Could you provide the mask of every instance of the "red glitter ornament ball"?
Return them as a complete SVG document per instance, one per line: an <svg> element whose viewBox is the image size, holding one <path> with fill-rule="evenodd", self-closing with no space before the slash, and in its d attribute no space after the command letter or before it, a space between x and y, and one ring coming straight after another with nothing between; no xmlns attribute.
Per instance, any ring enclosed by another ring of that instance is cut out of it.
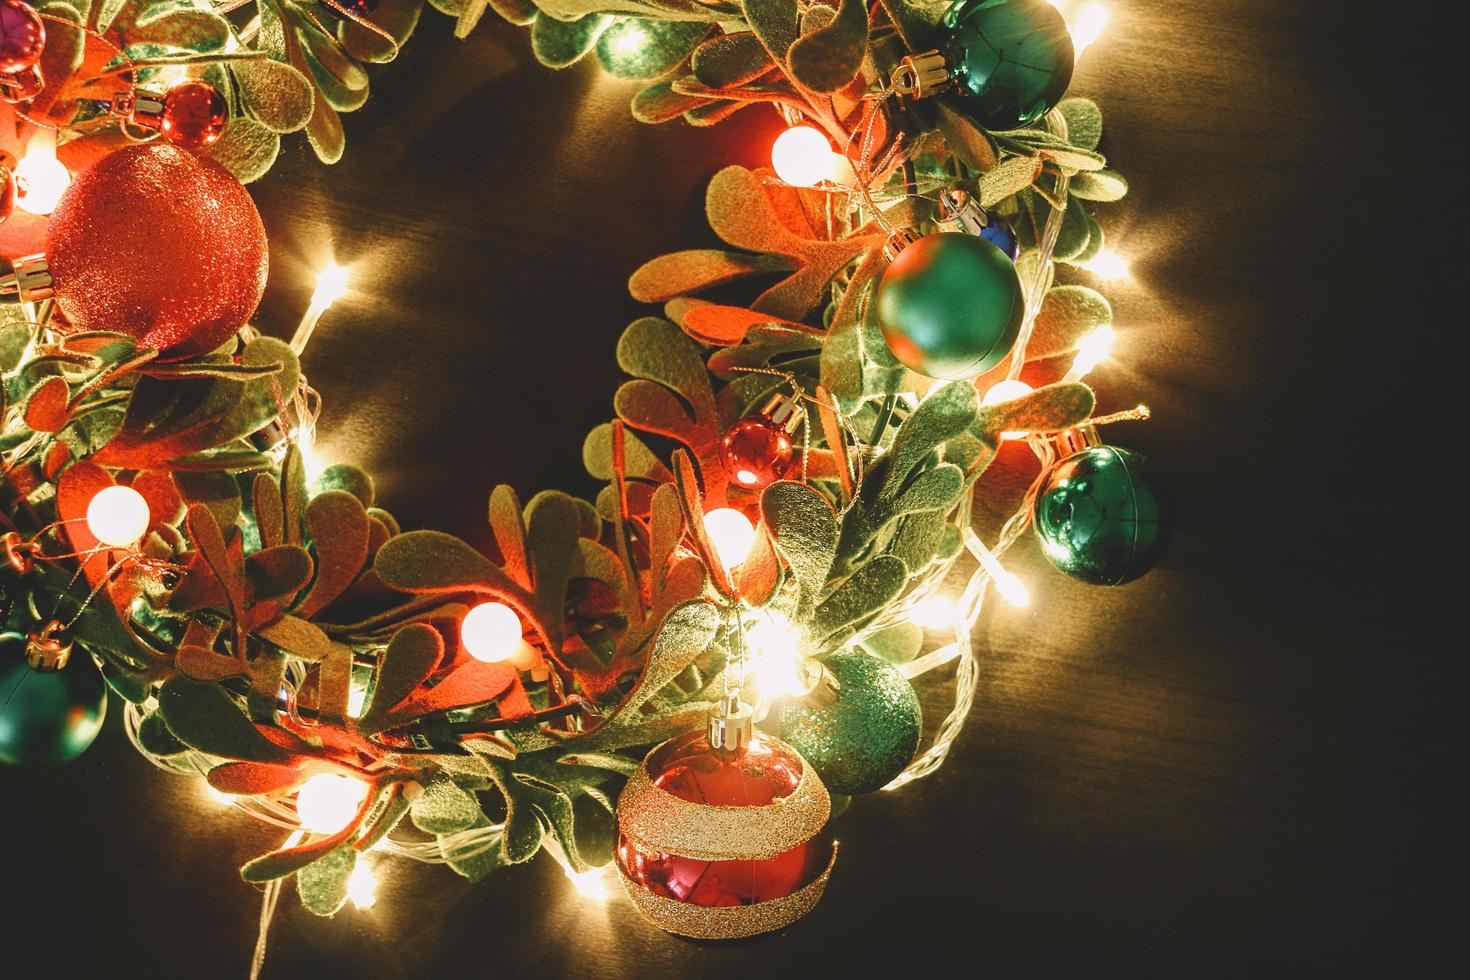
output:
<svg viewBox="0 0 1470 980"><path fill-rule="evenodd" d="M224 130L229 117L225 99L214 86L206 82L197 80L182 83L171 88L164 97L162 117L159 121L159 130L164 139L186 149L200 149L216 142Z"/></svg>
<svg viewBox="0 0 1470 980"><path fill-rule="evenodd" d="M208 352L225 342L253 314L265 289L268 267L267 241L260 217L247 190L219 164L169 144L153 143L120 149L77 176L50 218L46 247L58 307L76 330L113 330L133 335L141 345L180 358Z"/></svg>
<svg viewBox="0 0 1470 980"><path fill-rule="evenodd" d="M737 754L715 751L702 731L671 740L652 753L645 764L651 791L636 789L620 803L620 823L635 821L635 831L622 825L616 852L617 864L627 884L655 898L707 909L758 905L789 897L817 881L831 865L833 842L827 823L828 797L795 750L775 739L756 732L749 746ZM744 811L753 815L748 823L732 816L728 839L694 843L679 822L698 818L707 808ZM650 909L661 926L686 935L715 936L720 928L735 929L739 923L726 923L706 933L696 911L681 915L677 906ZM780 832L795 832L796 840L767 846L762 838L773 826L757 816L759 810L779 804L784 811ZM657 802L658 790L697 808L682 816ZM651 826L668 842L660 847L645 839ZM692 843L699 856L681 855L677 850ZM811 825L804 832L797 826L805 821ZM751 851L771 856L748 857ZM720 844L716 854L709 845ZM644 819L645 808L653 813Z"/></svg>
<svg viewBox="0 0 1470 980"><path fill-rule="evenodd" d="M45 43L44 23L33 7L22 0L0 0L0 74L12 74L31 68L40 60Z"/></svg>
<svg viewBox="0 0 1470 980"><path fill-rule="evenodd" d="M727 475L732 482L749 489L760 489L783 477L792 463L794 449L791 434L765 415L750 415L736 422L724 436L721 445L721 460Z"/></svg>

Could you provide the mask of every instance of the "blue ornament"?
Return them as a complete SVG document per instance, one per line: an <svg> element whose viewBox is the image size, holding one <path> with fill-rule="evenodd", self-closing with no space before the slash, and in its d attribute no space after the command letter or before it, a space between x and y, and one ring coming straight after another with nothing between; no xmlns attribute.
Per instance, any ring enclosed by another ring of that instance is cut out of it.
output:
<svg viewBox="0 0 1470 980"><path fill-rule="evenodd" d="M986 211L986 225L979 232L980 237L996 246L1014 262L1018 256L1020 248L1017 236L1011 224L1003 217L992 211Z"/></svg>

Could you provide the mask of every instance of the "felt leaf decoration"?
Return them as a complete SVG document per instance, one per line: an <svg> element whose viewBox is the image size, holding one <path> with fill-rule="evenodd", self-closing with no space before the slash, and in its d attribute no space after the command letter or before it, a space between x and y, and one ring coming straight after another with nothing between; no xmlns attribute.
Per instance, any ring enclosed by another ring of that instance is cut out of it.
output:
<svg viewBox="0 0 1470 980"><path fill-rule="evenodd" d="M238 116L232 120L218 140L205 151L213 159L220 164L242 183L250 183L262 177L273 165L280 151L280 136L268 127L250 117Z"/></svg>
<svg viewBox="0 0 1470 980"><path fill-rule="evenodd" d="M632 102L632 114L637 121L650 124L667 122L681 117L690 110L709 104L712 100L708 98L685 95L675 91L671 81L663 80L638 91Z"/></svg>
<svg viewBox="0 0 1470 980"><path fill-rule="evenodd" d="M1094 331L1112 324L1112 307L1104 296L1089 287L1069 284L1052 288L1046 292L1034 323L1033 332L1026 348L1027 362L1046 359L1075 351L1083 339ZM986 391L1006 376L1009 363L1009 359L975 380L974 385L978 391Z"/></svg>
<svg viewBox="0 0 1470 980"><path fill-rule="evenodd" d="M309 143L320 161L329 164L336 163L341 157L345 147L345 133L339 115L325 99L315 99L313 106L313 110L306 127L306 131Z"/></svg>
<svg viewBox="0 0 1470 980"><path fill-rule="evenodd" d="M774 59L784 63L788 51L799 35L799 22L797 0L742 0L746 21Z"/></svg>
<svg viewBox="0 0 1470 980"><path fill-rule="evenodd" d="M207 754L229 759L269 763L284 763L293 758L293 754L265 738L246 717L234 700L217 685L182 677L174 677L165 682L159 693L159 709L170 731L178 739L191 747Z"/></svg>
<svg viewBox="0 0 1470 980"><path fill-rule="evenodd" d="M311 771L303 766L248 762L231 762L212 768L206 776L210 786L222 793L233 795L259 795L288 792L298 787L311 775Z"/></svg>
<svg viewBox="0 0 1470 980"><path fill-rule="evenodd" d="M139 742L144 750L151 755L160 756L174 755L188 750L188 746L179 740L169 731L161 713L154 711L142 718L138 726L137 734Z"/></svg>
<svg viewBox="0 0 1470 980"><path fill-rule="evenodd" d="M1102 169L1096 171L1079 173L1072 177L1069 184L1069 191L1076 199L1099 202L1114 202L1123 198L1128 190L1128 183L1122 175L1110 169Z"/></svg>
<svg viewBox="0 0 1470 980"><path fill-rule="evenodd" d="M358 24L344 19L338 25L338 36L346 52L358 60L373 63L387 62L396 57L400 47L415 30L423 5L423 0L380 0L370 18L374 25L392 37L395 43L391 43L378 34Z"/></svg>
<svg viewBox="0 0 1470 980"><path fill-rule="evenodd" d="M310 662L321 662L334 651L334 645L322 628L312 623L294 616L283 616L269 624L255 629L257 635L295 656ZM298 546L280 546L291 549Z"/></svg>
<svg viewBox="0 0 1470 980"><path fill-rule="evenodd" d="M741 31L735 33L719 34L705 41L696 48L691 57L691 68L696 78L702 83L713 88L724 88L741 85L754 80L775 67L772 57L753 32Z"/></svg>
<svg viewBox="0 0 1470 980"><path fill-rule="evenodd" d="M376 803L373 793L368 793L355 817L338 833L291 848L282 849L259 857L247 863L241 870L241 876L245 881L259 883L290 875L324 856L355 835L358 829Z"/></svg>
<svg viewBox="0 0 1470 980"><path fill-rule="evenodd" d="M338 490L346 492L357 498L364 508L372 508L375 502L375 490L373 481L370 475L353 465L339 463L328 467L312 483L312 491L318 495L327 491Z"/></svg>
<svg viewBox="0 0 1470 980"><path fill-rule="evenodd" d="M314 95L312 85L300 71L288 64L270 59L234 63L230 69L235 78L241 102L256 122L273 134L291 133L304 128L311 117L314 107ZM226 130L226 136L238 121L234 119Z"/></svg>
<svg viewBox="0 0 1470 980"><path fill-rule="evenodd" d="M1067 138L1072 145L1085 150L1096 150L1100 141L1102 130L1102 113L1098 106L1089 99L1078 97L1071 97L1062 100L1057 106L1058 111L1066 121L1067 129Z"/></svg>
<svg viewBox="0 0 1470 980"><path fill-rule="evenodd" d="M339 846L301 869L297 874L297 889L303 905L308 911L320 916L331 916L345 906L348 896L348 881L355 867L357 858L356 851L350 847Z"/></svg>
<svg viewBox="0 0 1470 980"><path fill-rule="evenodd" d="M867 636L860 641L860 645L870 654L895 664L907 663L915 658L922 648L924 640L924 630L913 622L903 621Z"/></svg>
<svg viewBox="0 0 1470 980"><path fill-rule="evenodd" d="M985 207L991 207L1031 185L1041 172L1043 162L1039 156L1012 156L999 163L979 178L978 193L980 204Z"/></svg>
<svg viewBox="0 0 1470 980"><path fill-rule="evenodd" d="M538 6L531 0L489 0L489 5L497 14L510 23L520 26L530 24L538 14ZM469 11L477 6L477 0L467 0L464 11L460 15L462 19L460 24L456 26L456 35L462 37L466 34L461 33L463 22Z"/></svg>
<svg viewBox="0 0 1470 980"><path fill-rule="evenodd" d="M492 492L489 503L489 520L496 544L501 554L505 573L523 588L530 589L532 585L530 563L526 548L526 534L520 501L514 490L509 485L498 485Z"/></svg>
<svg viewBox="0 0 1470 980"><path fill-rule="evenodd" d="M398 726L426 714L491 703L503 695L516 679L516 669L506 663L488 663L472 660L460 665L433 687L420 689L391 711L386 719L387 727Z"/></svg>
<svg viewBox="0 0 1470 980"><path fill-rule="evenodd" d="M402 533L389 540L375 556L374 567L384 584L399 591L419 593L434 592L485 591L507 595L525 595L523 591L500 569L458 538L432 529Z"/></svg>
<svg viewBox="0 0 1470 980"><path fill-rule="evenodd" d="M634 299L648 303L657 303L754 275L793 270L798 266L792 259L777 255L754 255L709 249L696 249L667 254L646 262L629 278L629 290Z"/></svg>
<svg viewBox="0 0 1470 980"><path fill-rule="evenodd" d="M638 18L623 18L613 22L599 37L596 44L598 58L604 69L618 78L643 80L661 77L680 65L709 32L709 25L701 22L683 22Z"/></svg>
<svg viewBox="0 0 1470 980"><path fill-rule="evenodd" d="M220 528L234 527L240 512L241 500L238 485L232 475L216 471L200 472L175 472L173 481L183 502L187 505L199 504L208 508Z"/></svg>
<svg viewBox="0 0 1470 980"><path fill-rule="evenodd" d="M415 827L424 832L434 834L447 834L467 829L476 825L485 816L475 797L457 785L452 778L444 774L440 774L428 782L423 791L413 802L410 808L410 815Z"/></svg>
<svg viewBox="0 0 1470 980"><path fill-rule="evenodd" d="M33 389L27 398L23 414L25 424L34 431L52 433L59 432L68 420L69 414L67 407L70 395L69 386L62 377L54 375L45 379Z"/></svg>
<svg viewBox="0 0 1470 980"><path fill-rule="evenodd" d="M769 315L741 307L707 304L686 311L681 324L686 333L699 343L715 346L732 346L740 344L751 330L758 326L774 325L820 338L822 332L805 324L777 319Z"/></svg>
<svg viewBox="0 0 1470 980"><path fill-rule="evenodd" d="M827 575L835 556L839 532L837 515L826 499L806 485L793 481L779 481L764 489L760 499L762 520L770 530L777 549L790 567L800 590L797 618L805 618L825 590Z"/></svg>
<svg viewBox="0 0 1470 980"><path fill-rule="evenodd" d="M620 387L613 402L620 416L632 426L679 440L698 458L702 472L719 472L718 446L721 434L720 422L710 382L699 347L670 322L650 317L633 322L624 332L617 347L617 360L625 372L636 378ZM723 501L723 486L709 488L716 507Z"/></svg>
<svg viewBox="0 0 1470 980"><path fill-rule="evenodd" d="M938 124L950 150L967 166L983 173L994 169L998 162L997 151L994 143L982 127L967 116L944 102L936 100L934 104Z"/></svg>
<svg viewBox="0 0 1470 980"><path fill-rule="evenodd" d="M826 24L804 34L790 46L787 56L792 74L804 86L816 92L833 92L844 87L856 77L866 52L869 25L866 0L842 0L835 16Z"/></svg>
<svg viewBox="0 0 1470 980"><path fill-rule="evenodd" d="M819 649L829 649L862 626L900 593L907 579L907 570L901 560L883 554L867 562L815 610L813 625L815 635L821 638Z"/></svg>
<svg viewBox="0 0 1470 980"><path fill-rule="evenodd" d="M363 568L368 555L369 522L363 504L358 498L343 490L329 490L310 500L305 510L305 519L315 558L316 577L308 594L301 602L297 611L300 616L309 618L327 606L348 588Z"/></svg>
<svg viewBox="0 0 1470 980"><path fill-rule="evenodd" d="M978 412L973 428L974 433L991 445L997 445L1003 432L1056 432L1078 425L1091 415L1095 402L1091 389L1083 383L1070 382L1043 386L1019 398L982 408Z"/></svg>
<svg viewBox="0 0 1470 980"><path fill-rule="evenodd" d="M252 604L272 599L284 599L293 596L310 581L313 569L310 555L301 546L284 544L258 550L247 556L245 562L245 571Z"/></svg>
<svg viewBox="0 0 1470 980"><path fill-rule="evenodd" d="M978 406L975 390L968 382L955 381L938 387L929 394L901 426L890 451L889 477L884 486L883 496L893 495L907 485L913 470L940 444L965 431L975 420Z"/></svg>
<svg viewBox="0 0 1470 980"><path fill-rule="evenodd" d="M487 842L461 846L457 849L447 850L445 855L446 863L453 871L472 882L482 881L488 874L508 864L502 840L498 835ZM472 827L481 828L492 826L489 819L483 818ZM438 840L442 848L447 842L442 835Z"/></svg>
<svg viewBox="0 0 1470 980"><path fill-rule="evenodd" d="M533 23L531 34L533 53L542 64L555 68L568 67L592 50L608 21L600 14L589 14L572 21L564 21L549 17L540 17Z"/></svg>
<svg viewBox="0 0 1470 980"><path fill-rule="evenodd" d="M672 478L671 474L646 445L629 431L625 434L624 461L627 477L634 479L649 479L661 484L666 483ZM583 453L584 465L590 475L600 480L612 480L614 476L612 442L612 425L605 423L592 430L584 442Z"/></svg>
<svg viewBox="0 0 1470 980"><path fill-rule="evenodd" d="M658 630L646 664L634 690L621 706L620 717L631 718L638 708L652 698L711 645L719 628L720 616L715 606L706 601L692 601L681 604L673 609Z"/></svg>

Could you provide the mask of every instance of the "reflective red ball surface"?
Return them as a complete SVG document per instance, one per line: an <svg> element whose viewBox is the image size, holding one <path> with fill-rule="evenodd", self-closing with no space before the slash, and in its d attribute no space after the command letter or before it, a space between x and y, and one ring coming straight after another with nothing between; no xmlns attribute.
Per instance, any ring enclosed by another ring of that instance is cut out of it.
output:
<svg viewBox="0 0 1470 980"><path fill-rule="evenodd" d="M791 434L765 416L755 415L740 419L723 437L721 448L721 460L728 477L737 485L751 489L760 489L782 478L789 469L793 460L794 450Z"/></svg>
<svg viewBox="0 0 1470 980"><path fill-rule="evenodd" d="M170 142L186 149L198 149L209 146L219 139L228 121L228 111L225 99L214 86L202 81L191 81L174 86L165 94L163 113L158 125L161 135Z"/></svg>

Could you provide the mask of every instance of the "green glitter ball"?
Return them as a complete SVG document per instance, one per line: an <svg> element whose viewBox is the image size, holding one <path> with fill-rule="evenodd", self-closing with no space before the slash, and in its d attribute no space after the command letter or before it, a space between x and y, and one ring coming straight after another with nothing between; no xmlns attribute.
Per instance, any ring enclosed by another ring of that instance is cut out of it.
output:
<svg viewBox="0 0 1470 980"><path fill-rule="evenodd" d="M921 706L912 686L897 668L881 659L862 653L843 653L828 658L824 663L842 687L834 704L824 707L789 699L771 712L781 738L800 752L833 794L858 794L880 789L908 765L918 746L922 725Z"/></svg>

